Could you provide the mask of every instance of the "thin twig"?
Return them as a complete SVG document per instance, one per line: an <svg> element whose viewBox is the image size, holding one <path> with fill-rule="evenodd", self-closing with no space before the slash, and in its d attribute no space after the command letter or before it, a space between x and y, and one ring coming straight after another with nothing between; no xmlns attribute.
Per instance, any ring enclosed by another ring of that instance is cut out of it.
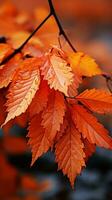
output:
<svg viewBox="0 0 112 200"><path fill-rule="evenodd" d="M53 15L58 26L59 30L59 35L63 35L63 36L67 42L74 52L78 52L77 51L70 41L63 28L59 20L53 5L52 0L48 0L49 5L51 14Z"/></svg>

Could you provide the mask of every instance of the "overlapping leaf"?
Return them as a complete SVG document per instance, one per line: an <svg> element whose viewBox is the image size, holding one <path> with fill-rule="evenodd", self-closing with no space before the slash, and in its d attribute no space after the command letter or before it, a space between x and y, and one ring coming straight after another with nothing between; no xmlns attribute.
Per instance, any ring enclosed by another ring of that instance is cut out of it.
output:
<svg viewBox="0 0 112 200"><path fill-rule="evenodd" d="M95 151L96 150L96 146L88 141L87 139L83 139L84 149L85 157L86 155L85 161L88 161L88 159L91 155L92 157L92 155Z"/></svg>
<svg viewBox="0 0 112 200"><path fill-rule="evenodd" d="M112 140L110 136L109 135L108 131L104 128L102 124L100 124L94 116L86 110L83 106L75 104L73 107L72 115L73 117L74 122L76 125L77 129L81 132L83 137L88 139L89 142L93 144L95 144L101 147L108 148L112 149Z"/></svg>
<svg viewBox="0 0 112 200"><path fill-rule="evenodd" d="M7 87L12 80L14 76L16 69L20 66L22 61L21 54L17 54L14 58L10 60L7 64L2 67L4 68L0 68L0 88Z"/></svg>
<svg viewBox="0 0 112 200"><path fill-rule="evenodd" d="M73 70L68 66L66 61L60 57L56 55L52 55L54 54L50 55L46 55L45 57L45 61L42 67L41 66L42 74L43 76L44 74L44 79L48 81L48 85L49 84L51 89L54 88L56 90L60 90L58 91L65 93L63 94L67 95L68 87L69 86L72 84L73 80L73 75L71 71Z"/></svg>
<svg viewBox="0 0 112 200"><path fill-rule="evenodd" d="M59 170L60 168L66 176L67 175L70 180L71 185L74 186L74 181L76 177L76 175L80 173L83 166L85 166L85 159L84 161L85 155L83 150L84 146L81 140L81 136L79 132L78 132L73 124L69 120L69 126L65 133L57 143L56 146L55 155L56 153L56 160L58 163Z"/></svg>
<svg viewBox="0 0 112 200"><path fill-rule="evenodd" d="M78 53L74 53L70 54L69 59L70 65L71 63L72 70L76 73L80 74L80 75L84 76L93 77L91 76L102 74L102 71L101 70L96 63L93 58L90 57L82 52L76 52Z"/></svg>
<svg viewBox="0 0 112 200"><path fill-rule="evenodd" d="M32 164L44 153L46 153L51 146L51 144L48 139L44 129L41 125L41 115L36 115L31 121L30 123L28 136L29 138L29 142L27 143L31 146L32 152Z"/></svg>
<svg viewBox="0 0 112 200"><path fill-rule="evenodd" d="M112 94L111 94L108 92L101 90L96 89L92 89L90 90L86 90L75 98L79 99L78 100L90 109L95 112L102 113L100 114L107 113L111 113L112 111Z"/></svg>
<svg viewBox="0 0 112 200"><path fill-rule="evenodd" d="M40 62L36 59L34 58L29 59L25 60L17 71L15 76L10 86L8 95L7 96L8 99L7 104L7 109L8 113L7 117L5 121L5 124L10 120L20 115L20 114L25 112L32 100L35 94L39 87L40 81L40 76L38 67Z"/></svg>
<svg viewBox="0 0 112 200"><path fill-rule="evenodd" d="M32 117L37 114L39 113L46 107L48 99L49 89L47 82L43 80L40 85L39 89L36 93L35 96L32 101L29 108L30 116L31 117Z"/></svg>
<svg viewBox="0 0 112 200"><path fill-rule="evenodd" d="M49 98L47 106L44 110L42 114L42 126L45 128L46 134L49 140L52 142L56 135L57 131L61 130L60 129L60 125L63 123L63 119L65 112L65 104L63 95L56 91L52 90L49 96Z"/></svg>

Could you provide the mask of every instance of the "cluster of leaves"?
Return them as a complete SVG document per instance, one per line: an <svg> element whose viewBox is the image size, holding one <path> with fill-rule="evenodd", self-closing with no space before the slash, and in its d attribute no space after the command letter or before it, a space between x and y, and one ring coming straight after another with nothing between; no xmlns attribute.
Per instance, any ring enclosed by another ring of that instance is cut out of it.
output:
<svg viewBox="0 0 112 200"><path fill-rule="evenodd" d="M58 166L69 178L72 186L73 186L76 175L80 173L89 157L95 150L96 145L103 147L112 149L112 140L108 132L98 121L95 116L93 116L92 112L96 112L102 114L112 112L112 94L103 90L95 89L86 90L78 95L78 90L79 84L83 83L83 76L90 77L97 75L101 75L103 73L93 59L81 52L73 53L68 54L61 49L55 46L53 46L48 52L44 53L40 56L25 57L24 54L19 53L15 57L5 64L0 67L0 87L2 91L0 94L1 102L1 114L2 116L1 123L3 127L11 121L11 124L17 122L18 117L26 124L27 119L29 123L28 132L29 144L32 151L32 164L44 153L50 149L54 149ZM7 44L0 44L1 62L13 49Z"/></svg>
<svg viewBox="0 0 112 200"><path fill-rule="evenodd" d="M0 66L0 123L5 133L8 132L9 128L14 124L19 124L24 127L28 124L28 143L31 148L32 154L32 164L44 153L45 153L50 149L54 150L58 166L69 179L72 186L74 185L74 181L77 176L85 166L88 159L95 151L96 145L105 148L112 149L112 140L107 131L102 124L101 125L93 114L93 112L101 114L110 113L112 112L112 96L110 92L97 89L86 90L79 94L78 89L81 84L83 85L83 77L90 77L104 74L102 71L92 58L82 52L72 53L64 51L60 48L53 45L48 48L42 48L45 47L44 41L41 42L36 36L31 43L27 44L21 52L17 54L11 59L3 65ZM17 39L19 37L17 33L11 34L7 33L13 38L5 43L0 43L0 63L9 55L14 52L14 48L18 43ZM22 31L22 40L26 33ZM16 39L10 35L12 35L18 36Z"/></svg>

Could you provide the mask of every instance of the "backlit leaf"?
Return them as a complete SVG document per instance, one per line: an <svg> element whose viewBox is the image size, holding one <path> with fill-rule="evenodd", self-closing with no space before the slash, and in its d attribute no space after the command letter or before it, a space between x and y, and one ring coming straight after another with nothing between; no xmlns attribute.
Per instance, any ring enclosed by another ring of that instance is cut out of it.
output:
<svg viewBox="0 0 112 200"><path fill-rule="evenodd" d="M47 106L44 110L42 114L42 125L45 129L46 134L50 141L52 142L56 135L57 131L61 130L60 129L60 126L63 122L63 118L65 114L65 105L64 98L62 94L58 92L53 90L49 96L49 98Z"/></svg>
<svg viewBox="0 0 112 200"><path fill-rule="evenodd" d="M63 59L62 58L55 55L48 55L45 57L45 61L42 67L41 66L42 74L43 76L44 74L44 79L48 81L48 85L49 84L51 89L54 88L56 90L60 90L58 91L65 93L63 94L67 95L68 87L72 84L73 80L73 75L71 71L72 71L70 67L68 65L67 67L67 62Z"/></svg>
<svg viewBox="0 0 112 200"><path fill-rule="evenodd" d="M34 116L30 123L28 136L29 138L28 144L30 145L32 152L32 166L33 164L38 158L39 157L44 153L46 153L51 146L51 144L48 139L44 129L41 125L41 116L39 115L35 115L37 116Z"/></svg>
<svg viewBox="0 0 112 200"><path fill-rule="evenodd" d="M86 90L82 93L77 96L76 98L82 103L90 109L95 112L101 113L101 114L105 113L109 112L108 113L112 112L112 94L111 94L108 92L101 90L96 89L92 89L90 90Z"/></svg>
<svg viewBox="0 0 112 200"><path fill-rule="evenodd" d="M8 99L7 104L7 108L8 114L6 119L5 124L10 120L21 114L25 112L32 100L35 94L39 87L40 82L40 78L39 69L38 69L40 61L34 58L24 60L21 66L17 71L15 76L10 86L8 95L7 96Z"/></svg>
<svg viewBox="0 0 112 200"><path fill-rule="evenodd" d="M84 146L81 140L81 136L79 132L78 132L73 124L69 122L69 126L65 133L63 135L60 139L56 145L56 151L55 149L56 158L56 162L58 162L58 168L62 170L65 175L67 175L73 188L74 185L74 181L77 175L78 174L80 173L83 166L85 166L85 160L84 162L85 155L83 150Z"/></svg>
<svg viewBox="0 0 112 200"><path fill-rule="evenodd" d="M81 132L83 137L88 139L89 142L93 144L95 144L101 147L108 148L112 149L112 140L110 136L109 135L108 131L104 128L102 124L99 123L95 117L86 110L83 106L75 104L73 107L73 111L72 113L74 122L76 125L77 129Z"/></svg>
<svg viewBox="0 0 112 200"><path fill-rule="evenodd" d="M96 63L93 58L90 57L81 52L76 52L78 53L74 53L70 54L69 58L70 64L72 68L72 69L74 72L79 74L79 75L91 77L92 76L102 74L102 71L101 70Z"/></svg>

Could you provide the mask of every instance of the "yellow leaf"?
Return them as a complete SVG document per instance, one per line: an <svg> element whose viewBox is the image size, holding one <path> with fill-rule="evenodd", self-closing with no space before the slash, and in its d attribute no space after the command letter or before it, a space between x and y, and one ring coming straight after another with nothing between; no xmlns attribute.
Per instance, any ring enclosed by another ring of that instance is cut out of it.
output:
<svg viewBox="0 0 112 200"><path fill-rule="evenodd" d="M94 59L87 55L81 52L76 52L78 53L73 53L69 55L69 60L72 70L76 73L77 73L82 76L86 76L90 77L95 75L99 75L103 73L102 72L100 68L98 66L94 60Z"/></svg>

